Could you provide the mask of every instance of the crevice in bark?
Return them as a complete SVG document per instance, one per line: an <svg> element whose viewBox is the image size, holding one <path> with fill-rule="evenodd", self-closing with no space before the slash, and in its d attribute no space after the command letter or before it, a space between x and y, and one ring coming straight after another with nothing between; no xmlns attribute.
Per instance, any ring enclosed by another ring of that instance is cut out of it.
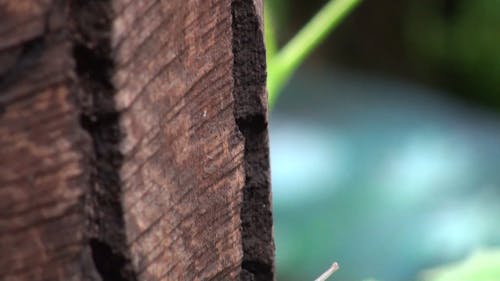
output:
<svg viewBox="0 0 500 281"><path fill-rule="evenodd" d="M273 280L273 276L269 274L271 274L273 270L271 265L258 261L254 261L244 260L242 264L242 268L248 272L252 273L254 278L254 280Z"/></svg>
<svg viewBox="0 0 500 281"><path fill-rule="evenodd" d="M125 227L121 202L122 192L121 180L119 172L123 162L123 156L119 149L119 145L124 136L119 126L120 114L117 110L114 100L116 90L112 82L112 76L115 69L110 42L111 27L113 19L111 0L71 0L69 6L72 23L73 55L75 62L77 85L77 103L81 110L80 121L81 126L90 136L92 140L93 150L90 161L90 188L87 192L83 202L86 213L88 241L94 265L102 281L136 281L137 277L131 262L129 250L126 244Z"/></svg>
<svg viewBox="0 0 500 281"><path fill-rule="evenodd" d="M19 53L15 62L4 71L0 72L0 104L7 104L9 101L4 101L1 94L7 92L12 85L16 82L22 77L23 72L31 68L41 57L45 48L46 34L43 34L24 43L20 46L16 46L13 51L17 51L17 49L20 49Z"/></svg>
<svg viewBox="0 0 500 281"><path fill-rule="evenodd" d="M245 140L245 185L243 191L243 199L241 213L243 254L242 269L240 277L242 281L250 280L261 281L274 280L274 247L272 229L272 219L270 193L267 121L267 98L265 94L266 70L264 42L258 14L253 0L233 0L231 4L233 39L233 57L234 97L235 103L234 114L237 125Z"/></svg>
<svg viewBox="0 0 500 281"><path fill-rule="evenodd" d="M14 97L7 95L10 88L12 86L25 76L24 74L29 71L33 71L33 67L39 62L46 48L47 42L47 38L50 34L50 19L52 10L50 7L44 16L44 29L42 33L18 45L14 45L0 50L0 63L4 63L2 58L9 57L15 57L12 64L4 65L0 65L0 118L5 111L6 105L10 103Z"/></svg>
<svg viewBox="0 0 500 281"><path fill-rule="evenodd" d="M127 281L132 280L127 277L123 275L119 269L126 267L128 262L126 258L118 253L114 252L110 245L104 242L100 241L96 239L90 239L90 246L93 260L96 268L102 279L108 281Z"/></svg>

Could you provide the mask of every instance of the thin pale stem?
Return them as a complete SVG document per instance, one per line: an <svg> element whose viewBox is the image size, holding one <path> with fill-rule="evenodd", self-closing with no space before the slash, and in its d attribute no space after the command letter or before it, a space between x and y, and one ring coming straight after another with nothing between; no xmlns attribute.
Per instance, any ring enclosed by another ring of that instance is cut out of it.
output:
<svg viewBox="0 0 500 281"><path fill-rule="evenodd" d="M339 266L337 262L334 262L331 266L330 268L317 278L316 277L315 281L325 281L335 272L339 269Z"/></svg>
<svg viewBox="0 0 500 281"><path fill-rule="evenodd" d="M268 79L269 105L271 109L276 100L281 89L296 69L311 52L316 47L322 42L325 38L362 0L330 0L277 54L276 53L268 63Z"/></svg>

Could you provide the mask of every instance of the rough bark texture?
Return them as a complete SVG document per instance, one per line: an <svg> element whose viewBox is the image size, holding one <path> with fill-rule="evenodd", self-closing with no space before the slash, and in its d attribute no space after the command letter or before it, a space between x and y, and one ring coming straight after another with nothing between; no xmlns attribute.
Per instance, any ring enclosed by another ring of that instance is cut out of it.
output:
<svg viewBox="0 0 500 281"><path fill-rule="evenodd" d="M272 280L274 273L274 248L272 228L272 216L270 202L270 185L267 122L267 94L265 94L266 71L265 58L265 50L262 33L262 19L263 5L261 0L232 0L233 28L233 44L234 64L233 68L235 103L235 116L238 127L245 140L245 181L243 205L241 216L242 221L243 263L243 269L241 273L241 280Z"/></svg>
<svg viewBox="0 0 500 281"><path fill-rule="evenodd" d="M91 281L184 280L272 280L274 251L270 199L264 45L262 35L262 1L253 0L0 0L0 280L87 280Z"/></svg>
<svg viewBox="0 0 500 281"><path fill-rule="evenodd" d="M73 75L74 62L66 28L67 19L63 2L41 1L0 1L0 280L84 280L82 268L85 263L80 260L85 250L85 218L81 200L88 187L88 155L91 150L90 141L78 123L80 112L75 102Z"/></svg>

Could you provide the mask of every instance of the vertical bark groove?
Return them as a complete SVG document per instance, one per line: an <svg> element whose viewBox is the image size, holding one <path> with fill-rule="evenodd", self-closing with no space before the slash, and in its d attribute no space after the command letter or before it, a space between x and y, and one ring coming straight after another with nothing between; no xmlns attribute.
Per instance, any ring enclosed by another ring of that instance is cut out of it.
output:
<svg viewBox="0 0 500 281"><path fill-rule="evenodd" d="M73 54L75 61L78 84L77 93L78 104L81 108L80 124L91 136L93 148L93 154L90 161L90 189L85 196L84 203L87 219L88 241L95 267L103 281L133 281L137 280L136 274L133 269L126 241L122 204L122 181L120 177L120 170L123 164L123 157L119 147L124 135L120 127L120 113L116 108L114 98L116 91L112 79L115 67L111 49L111 38L113 15L111 1L73 0L70 5L70 9L73 21Z"/></svg>

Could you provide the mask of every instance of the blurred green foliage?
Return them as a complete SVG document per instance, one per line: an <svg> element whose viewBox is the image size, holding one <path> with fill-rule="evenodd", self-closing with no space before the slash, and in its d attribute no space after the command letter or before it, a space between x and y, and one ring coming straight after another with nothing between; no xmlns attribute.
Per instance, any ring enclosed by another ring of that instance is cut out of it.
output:
<svg viewBox="0 0 500 281"><path fill-rule="evenodd" d="M424 271L420 274L419 281L498 281L500 277L500 249L496 248L488 249L479 250L466 259L462 261L438 267ZM382 280L368 279L362 281L380 281Z"/></svg>
<svg viewBox="0 0 500 281"><path fill-rule="evenodd" d="M270 3L265 5L265 29L266 49L267 71L267 83L269 108L272 109L279 94L286 83L297 69L303 62L318 46L328 35L362 0L330 0L324 7L320 9L314 17L310 19L290 41L278 51L277 44L276 35L272 26L272 12Z"/></svg>
<svg viewBox="0 0 500 281"><path fill-rule="evenodd" d="M406 33L409 49L413 51L413 55L418 56L422 65L426 65L425 69L434 72L430 75L437 75L443 77L456 92L467 95L471 98L476 98L488 103L493 103L500 108L500 0L449 1L449 7L443 9L441 1L429 1L413 0L408 11L406 27ZM438 73L438 72L444 72L444 77Z"/></svg>
<svg viewBox="0 0 500 281"><path fill-rule="evenodd" d="M434 269L423 272L421 279L423 281L496 281L500 279L500 249L491 249L487 250L482 250L478 251L464 261L439 267Z"/></svg>
<svg viewBox="0 0 500 281"><path fill-rule="evenodd" d="M360 7L320 50L312 64L341 66L366 72L383 69L382 73L417 81L444 89L440 94L458 95L500 109L500 0L381 0L365 1ZM330 259L334 256L340 260L342 268L338 275L339 280L359 280L379 269L384 272L375 276L385 281L415 279L414 274L420 270L458 258L435 259L446 250L446 245L441 249L433 247L425 249L419 243L435 226L418 226L428 223L434 214L422 215L422 207L428 208L438 195L412 205L399 199L392 202L380 194L380 187L369 189L373 181L358 172L364 168L339 163L357 173L348 178L356 184L338 184L349 187L331 196L317 195L324 198L311 204L288 202L281 198L275 199L278 276L282 280L302 280L307 275L298 275L297 271L318 272L320 258ZM500 249L481 250L464 261L425 270L416 281L500 281ZM271 19L268 14L265 22L271 22L274 30L272 54L296 33L305 22L327 0L291 1L267 0L266 4L274 11ZM294 83L286 96L295 90L302 95L288 110L297 118L299 108L305 107L304 100L320 99L319 104L328 104L329 108L322 111L311 106L319 116L328 116L327 128L342 121L341 110L350 108L351 104L332 109L330 104L356 99L355 95L336 96L333 103L325 101L333 91L342 92L337 81L328 76L328 87L323 87L319 98L312 93L319 88L317 81L312 82L299 91ZM402 123L394 131L400 132L410 128L433 126L441 128L439 132L450 135L449 128L431 119L416 123L422 117L430 114L419 111L412 117L411 110L400 103L395 103L393 97L383 100L368 79L362 82L375 99L388 105L374 116L391 114L395 107L401 111L387 119ZM391 144L389 137L388 122L378 128L376 123L366 121L362 133L349 138L347 143L369 155L380 153L373 148L378 140L383 147L401 147L401 135ZM472 140L466 145L475 151L470 155L478 158L470 159L445 155L441 158L451 162L473 164L484 170L497 164L486 163L476 147L480 139L493 142L494 138L484 134L493 128L479 128L475 125L463 133ZM426 148L412 155L423 161L418 167L432 174L443 174L435 166L437 159L428 156L438 155L457 144L438 146L436 153ZM314 179L326 181L324 190L332 189L333 183L328 182L330 176L340 169L329 161L324 165L315 158L314 169L320 173L313 175ZM467 236L466 231L492 231L475 226L465 229L447 229L441 238L447 241ZM417 183L423 179L415 165L399 169L406 175L418 175L412 182L416 190L423 190ZM472 172L453 176L460 184L465 180L469 186L480 173ZM466 124L470 121L465 113L457 113L451 124ZM364 112L374 112L369 102L372 97L363 96L360 105ZM319 159L342 159L342 152L328 155L322 147ZM437 203L445 209L452 193L439 192L442 200ZM398 231L385 231L380 222L387 222L399 226ZM471 199L464 195L455 211L463 210ZM412 271L412 275L390 275L387 271ZM303 151L307 146L299 142L289 151ZM374 247L373 240L383 241L384 247ZM485 211L483 217L488 218L495 217L494 212ZM310 180L306 185L310 188L321 184ZM435 112L446 112L446 107L436 106ZM361 113L346 117L352 123ZM440 183L458 190L456 184ZM491 184L497 186L499 181L492 177ZM407 94L406 90L398 90L396 95ZM311 159L311 152L307 152L303 159ZM287 182L283 184L289 191L292 184ZM403 204L397 210L391 203ZM292 211L279 204L290 204ZM306 117L312 119L313 112L307 112ZM280 164L289 166L290 158ZM424 144L429 141L429 136L423 136ZM496 154L496 148L484 155ZM480 223L475 217L469 221ZM329 134L328 139L334 139L335 135ZM472 194L480 192L477 186ZM273 188L278 187L280 183L273 183ZM374 165L381 165L378 158ZM278 169L273 169L274 178ZM489 247L494 244L480 244ZM371 265L364 262L371 259ZM302 134L312 134L306 130ZM296 137L288 137L287 142ZM374 260L373 255L381 256ZM403 184L398 180L395 185Z"/></svg>
<svg viewBox="0 0 500 281"><path fill-rule="evenodd" d="M317 64L333 64L344 67L388 74L420 82L447 90L452 94L500 110L500 40L500 0L379 0L377 1L365 1L322 46L314 56L313 62ZM290 39L326 1L322 0L301 1L297 0L282 1L276 0L267 0L268 4L273 11L273 24L279 46Z"/></svg>

